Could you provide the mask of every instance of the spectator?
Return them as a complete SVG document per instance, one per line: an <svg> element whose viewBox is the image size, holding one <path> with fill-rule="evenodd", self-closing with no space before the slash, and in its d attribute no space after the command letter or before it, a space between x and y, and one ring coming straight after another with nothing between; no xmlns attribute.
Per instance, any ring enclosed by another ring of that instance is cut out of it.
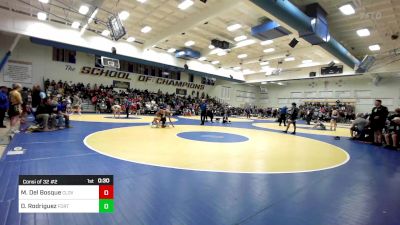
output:
<svg viewBox="0 0 400 225"><path fill-rule="evenodd" d="M279 124L280 127L282 123L282 121L285 127L286 125L286 120L287 112L287 108L288 107L284 106L280 109L280 116L278 120Z"/></svg>
<svg viewBox="0 0 400 225"><path fill-rule="evenodd" d="M389 112L388 111L387 107L383 106L381 100L376 100L375 102L375 106L372 110L370 117L370 126L374 133L374 143L372 144L378 145L382 145L382 131L385 126L387 117Z"/></svg>
<svg viewBox="0 0 400 225"><path fill-rule="evenodd" d="M10 131L13 133L19 133L18 125L22 111L22 102L23 104L21 93L22 87L21 85L17 83L18 84L13 84L12 90L9 94L10 105L8 114L10 118L10 127L11 127Z"/></svg>
<svg viewBox="0 0 400 225"><path fill-rule="evenodd" d="M9 107L8 92L8 88L4 86L1 86L0 89L0 128L6 128L6 125L5 127L4 122L5 114Z"/></svg>
<svg viewBox="0 0 400 225"><path fill-rule="evenodd" d="M388 117L389 125L389 126L385 135L385 147L393 147L394 149L398 148L399 141L398 137L400 134L400 112L400 108L398 108L395 110L395 114L392 115ZM392 144L392 145L389 144L393 143Z"/></svg>
<svg viewBox="0 0 400 225"><path fill-rule="evenodd" d="M365 134L365 130L369 123L370 122L366 119L365 119L363 114L362 113L358 113L360 114L357 114L357 118L352 122L352 125L350 129L351 139L355 139L364 140Z"/></svg>
<svg viewBox="0 0 400 225"><path fill-rule="evenodd" d="M49 126L49 120L52 126L55 125L55 116L53 119L52 115L53 111L53 107L50 99L48 98L44 98L38 106L36 112L36 118L38 122L42 122L43 131L48 131L50 130L48 124Z"/></svg>
<svg viewBox="0 0 400 225"><path fill-rule="evenodd" d="M37 107L41 102L41 98L40 95L41 89L39 85L34 85L32 89L32 109L35 111Z"/></svg>
<svg viewBox="0 0 400 225"><path fill-rule="evenodd" d="M78 93L76 93L75 95L74 93L72 104L72 115L75 112L79 114L80 116L81 114L81 109L82 101L80 97L79 98Z"/></svg>
<svg viewBox="0 0 400 225"><path fill-rule="evenodd" d="M70 128L70 121L68 111L67 112L68 103L67 99L63 99L60 103L57 104L57 111L58 127L62 129L63 127L68 128Z"/></svg>

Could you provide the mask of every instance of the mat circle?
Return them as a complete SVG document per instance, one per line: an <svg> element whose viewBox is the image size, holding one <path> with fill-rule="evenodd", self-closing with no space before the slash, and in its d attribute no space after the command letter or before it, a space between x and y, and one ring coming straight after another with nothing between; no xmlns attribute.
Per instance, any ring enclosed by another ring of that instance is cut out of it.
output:
<svg viewBox="0 0 400 225"><path fill-rule="evenodd" d="M240 135L228 133L219 132L199 131L193 131L189 132L186 132L178 133L177 136L186 139L190 140L206 142L221 143L233 143L244 142L250 140L247 137Z"/></svg>
<svg viewBox="0 0 400 225"><path fill-rule="evenodd" d="M107 156L136 163L162 167L200 171L242 173L292 173L316 171L335 168L346 163L349 159L347 152L340 148L331 144L308 138L292 135L287 135L275 132L230 127L183 125L176 125L175 127L161 128L152 128L148 126L135 126L110 129L96 132L89 135L83 140L86 146L99 153ZM232 136L233 140L243 140L248 137L248 141L236 142L221 142L221 140L229 140ZM193 133L197 137L210 139L209 141L199 140L193 140ZM188 138L179 137L184 135Z"/></svg>
<svg viewBox="0 0 400 225"><path fill-rule="evenodd" d="M119 118L117 114L116 117L110 116L106 116L103 118L108 119L128 119L126 120L130 119L135 120L140 120L141 118L136 117L132 117L126 118L126 115L125 114L121 114L121 115Z"/></svg>

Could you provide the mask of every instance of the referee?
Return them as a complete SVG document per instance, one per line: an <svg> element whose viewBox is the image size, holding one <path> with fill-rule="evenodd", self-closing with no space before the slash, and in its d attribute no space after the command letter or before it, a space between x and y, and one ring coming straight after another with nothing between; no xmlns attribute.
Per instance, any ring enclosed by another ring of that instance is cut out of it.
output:
<svg viewBox="0 0 400 225"><path fill-rule="evenodd" d="M296 103L292 103L292 108L290 110L288 123L285 131L282 132L287 133L289 128L292 123L294 127L294 132L293 130L292 134L296 134L296 121L298 118L299 109L296 107Z"/></svg>
<svg viewBox="0 0 400 225"><path fill-rule="evenodd" d="M202 99L202 101L200 105L201 115L201 124L199 125L204 125L207 115L207 105L205 99Z"/></svg>

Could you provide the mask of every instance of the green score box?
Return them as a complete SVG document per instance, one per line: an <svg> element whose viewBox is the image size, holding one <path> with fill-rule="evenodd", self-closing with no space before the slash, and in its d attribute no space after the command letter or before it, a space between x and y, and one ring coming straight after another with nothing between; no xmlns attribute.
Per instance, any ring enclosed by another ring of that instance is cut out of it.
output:
<svg viewBox="0 0 400 225"><path fill-rule="evenodd" d="M112 199L99 199L99 213L113 213L114 211L114 200Z"/></svg>

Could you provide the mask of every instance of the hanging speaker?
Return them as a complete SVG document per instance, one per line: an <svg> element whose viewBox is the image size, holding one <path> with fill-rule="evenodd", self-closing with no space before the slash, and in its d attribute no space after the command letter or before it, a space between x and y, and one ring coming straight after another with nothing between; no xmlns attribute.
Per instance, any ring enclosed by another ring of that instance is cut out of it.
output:
<svg viewBox="0 0 400 225"><path fill-rule="evenodd" d="M293 38L289 44L290 47L295 48L295 47L298 43L299 41L295 38Z"/></svg>
<svg viewBox="0 0 400 225"><path fill-rule="evenodd" d="M309 75L309 77L316 77L316 72L310 72Z"/></svg>

